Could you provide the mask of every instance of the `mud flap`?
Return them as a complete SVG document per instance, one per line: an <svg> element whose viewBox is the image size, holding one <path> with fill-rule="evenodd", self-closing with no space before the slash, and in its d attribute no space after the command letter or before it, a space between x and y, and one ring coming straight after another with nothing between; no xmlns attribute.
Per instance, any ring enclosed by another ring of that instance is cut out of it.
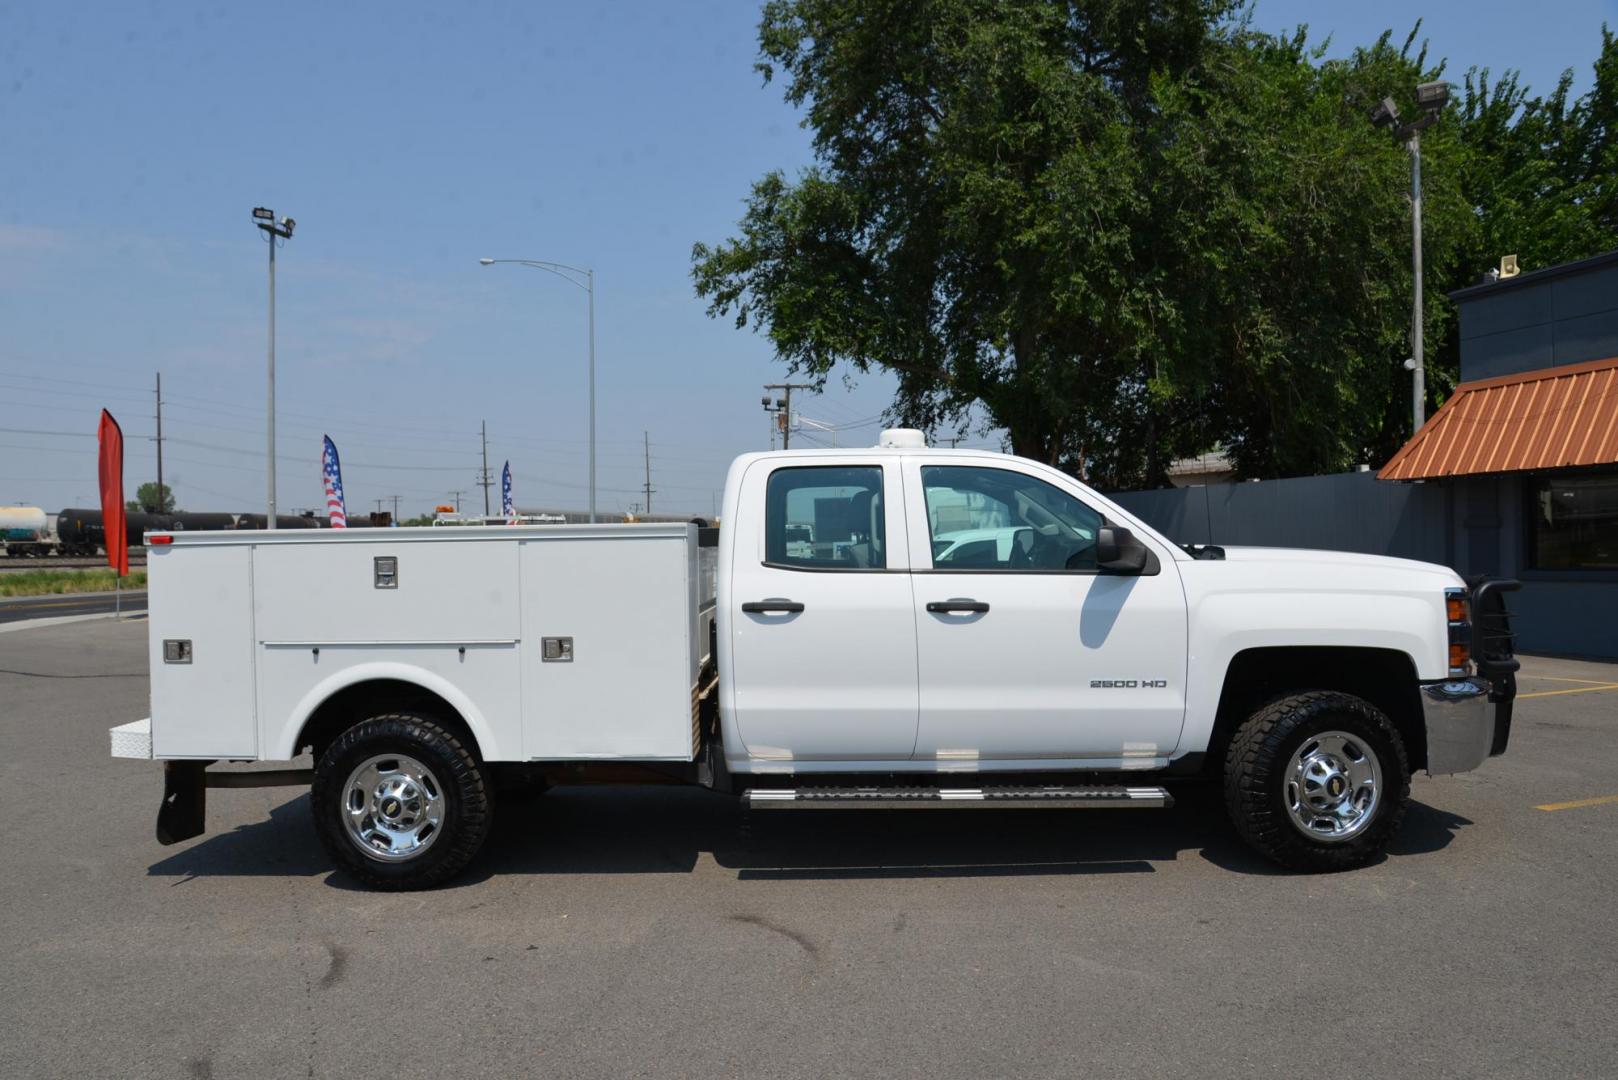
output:
<svg viewBox="0 0 1618 1080"><path fill-rule="evenodd" d="M201 835L205 830L206 800L206 761L171 761L164 762L164 774L165 788L156 823L156 838L161 845L170 845Z"/></svg>

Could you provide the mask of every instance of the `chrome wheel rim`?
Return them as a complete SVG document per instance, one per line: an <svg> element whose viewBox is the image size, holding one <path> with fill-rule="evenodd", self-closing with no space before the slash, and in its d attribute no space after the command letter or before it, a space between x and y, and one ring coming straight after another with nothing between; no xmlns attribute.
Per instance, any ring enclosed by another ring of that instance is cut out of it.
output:
<svg viewBox="0 0 1618 1080"><path fill-rule="evenodd" d="M1376 754L1363 739L1340 731L1329 731L1306 739L1290 760L1283 778L1283 799L1294 827L1314 840L1331 843L1346 841L1362 833L1371 823L1379 806L1382 787L1382 774Z"/></svg>
<svg viewBox="0 0 1618 1080"><path fill-rule="evenodd" d="M348 777L339 811L349 838L365 856L383 863L397 863L421 856L434 842L442 830L445 807L444 789L430 770L418 760L404 755L377 755L361 763Z"/></svg>

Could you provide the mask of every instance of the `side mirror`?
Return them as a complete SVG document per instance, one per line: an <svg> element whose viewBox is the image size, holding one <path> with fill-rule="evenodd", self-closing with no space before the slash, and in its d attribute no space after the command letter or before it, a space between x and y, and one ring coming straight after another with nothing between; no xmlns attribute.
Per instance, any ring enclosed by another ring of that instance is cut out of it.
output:
<svg viewBox="0 0 1618 1080"><path fill-rule="evenodd" d="M1145 545L1135 538L1129 529L1119 526L1104 526L1098 529L1096 539L1096 555L1098 568L1104 571L1126 574L1139 574L1147 563L1148 550Z"/></svg>

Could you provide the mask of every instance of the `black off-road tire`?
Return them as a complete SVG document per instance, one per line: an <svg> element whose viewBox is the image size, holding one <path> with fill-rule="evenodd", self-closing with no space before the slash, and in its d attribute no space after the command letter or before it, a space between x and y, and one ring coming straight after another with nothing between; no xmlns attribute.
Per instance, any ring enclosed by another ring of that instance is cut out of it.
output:
<svg viewBox="0 0 1618 1080"><path fill-rule="evenodd" d="M1237 731L1227 751L1224 774L1226 806L1236 831L1247 844L1286 868L1308 872L1332 872L1360 867L1384 854L1403 821L1409 794L1409 765L1402 739L1385 714L1367 702L1349 694L1330 691L1313 691L1281 697L1258 709ZM1285 800L1283 774L1291 758L1308 739L1328 731L1340 731L1364 741L1378 758L1383 777L1379 803L1370 824L1352 838L1334 843L1313 839L1292 822Z"/></svg>
<svg viewBox="0 0 1618 1080"><path fill-rule="evenodd" d="M483 845L492 822L492 796L484 771L460 737L429 715L398 711L369 719L344 732L324 751L316 767L311 792L311 807L318 836L330 857L344 872L373 888L388 890L426 889L440 885L465 868ZM364 854L348 833L344 821L344 787L353 771L370 757L394 753L413 757L427 767L444 790L445 809L438 836L419 856L395 863L381 862Z"/></svg>

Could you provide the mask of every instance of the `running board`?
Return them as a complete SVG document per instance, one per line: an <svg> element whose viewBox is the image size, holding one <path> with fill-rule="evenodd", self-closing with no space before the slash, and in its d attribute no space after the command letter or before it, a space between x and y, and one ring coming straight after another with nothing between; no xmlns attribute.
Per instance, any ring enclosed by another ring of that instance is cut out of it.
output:
<svg viewBox="0 0 1618 1080"><path fill-rule="evenodd" d="M997 786L985 788L886 787L809 787L792 789L750 788L742 798L746 809L838 809L1069 808L1168 808L1174 801L1165 788L1153 787L1099 786Z"/></svg>

